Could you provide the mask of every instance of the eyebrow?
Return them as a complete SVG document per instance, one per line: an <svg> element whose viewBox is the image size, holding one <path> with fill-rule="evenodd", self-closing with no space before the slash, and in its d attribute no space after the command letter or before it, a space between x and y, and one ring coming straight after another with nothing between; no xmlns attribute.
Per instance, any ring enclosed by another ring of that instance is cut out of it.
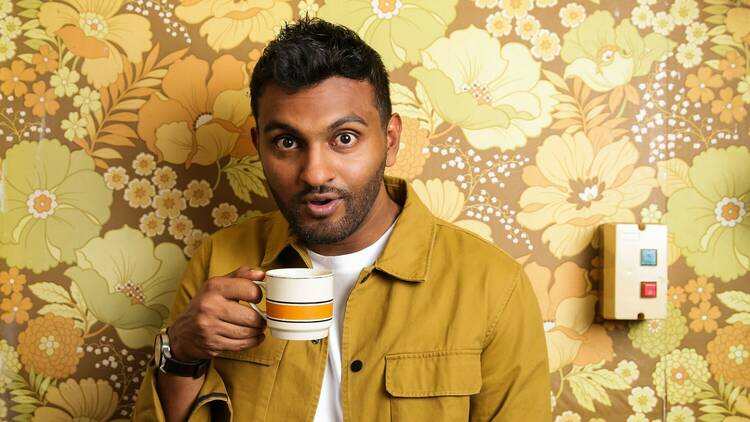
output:
<svg viewBox="0 0 750 422"><path fill-rule="evenodd" d="M361 117L353 113L351 113L336 120L328 126L328 131L330 132L334 130L338 127L347 123L358 123L364 126L368 126L366 121ZM263 129L263 133L267 133L274 130L281 130L291 132L296 134L300 132L296 128L289 124L277 121L270 121Z"/></svg>
<svg viewBox="0 0 750 422"><path fill-rule="evenodd" d="M276 121L270 121L263 129L263 133L267 133L274 130L281 130L295 133L298 133L297 129L290 125L282 122Z"/></svg>
<svg viewBox="0 0 750 422"><path fill-rule="evenodd" d="M331 131L344 124L349 123L358 123L364 126L368 126L367 125L366 121L361 117L353 113L351 113L338 119L334 122L328 126L328 130Z"/></svg>

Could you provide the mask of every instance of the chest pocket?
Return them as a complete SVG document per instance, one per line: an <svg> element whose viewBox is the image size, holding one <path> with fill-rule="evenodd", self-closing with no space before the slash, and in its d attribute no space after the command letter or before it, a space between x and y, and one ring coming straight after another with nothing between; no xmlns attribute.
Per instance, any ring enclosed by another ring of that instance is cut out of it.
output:
<svg viewBox="0 0 750 422"><path fill-rule="evenodd" d="M460 350L435 352L391 354L386 356L385 388L389 395L392 421L468 420L471 395L479 393L482 385L480 350Z"/></svg>

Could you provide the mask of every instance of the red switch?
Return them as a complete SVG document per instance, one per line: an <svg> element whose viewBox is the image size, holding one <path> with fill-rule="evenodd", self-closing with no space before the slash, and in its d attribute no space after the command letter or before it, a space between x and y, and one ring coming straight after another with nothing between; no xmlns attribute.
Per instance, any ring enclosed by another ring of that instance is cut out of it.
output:
<svg viewBox="0 0 750 422"><path fill-rule="evenodd" d="M657 283L652 281L646 282L641 282L641 298L655 298L657 295Z"/></svg>

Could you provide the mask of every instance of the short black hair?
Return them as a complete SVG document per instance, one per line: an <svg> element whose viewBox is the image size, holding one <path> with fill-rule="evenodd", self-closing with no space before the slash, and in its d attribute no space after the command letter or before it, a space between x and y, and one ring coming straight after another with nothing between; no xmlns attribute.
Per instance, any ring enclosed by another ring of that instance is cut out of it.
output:
<svg viewBox="0 0 750 422"><path fill-rule="evenodd" d="M375 104L379 112L382 126L386 127L392 112L389 89L388 74L379 54L362 40L355 32L341 25L336 25L318 18L303 17L296 22L285 24L276 38L270 42L264 50L253 71L250 83L251 105L253 115L258 117L258 101L267 83L274 82L287 92L294 93L303 88L314 85L330 77L337 76L368 82L373 86L375 93Z"/></svg>

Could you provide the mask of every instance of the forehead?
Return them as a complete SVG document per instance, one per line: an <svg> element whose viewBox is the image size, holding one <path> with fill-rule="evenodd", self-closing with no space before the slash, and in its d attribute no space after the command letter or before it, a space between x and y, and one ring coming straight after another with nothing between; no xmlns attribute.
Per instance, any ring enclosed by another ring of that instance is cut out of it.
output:
<svg viewBox="0 0 750 422"><path fill-rule="evenodd" d="M292 124L296 127L327 125L345 115L355 114L361 117L368 123L378 121L379 115L375 99L375 90L369 82L334 76L312 86L304 88L293 93L288 92L272 81L265 86L258 101L259 129L271 121L279 121Z"/></svg>

